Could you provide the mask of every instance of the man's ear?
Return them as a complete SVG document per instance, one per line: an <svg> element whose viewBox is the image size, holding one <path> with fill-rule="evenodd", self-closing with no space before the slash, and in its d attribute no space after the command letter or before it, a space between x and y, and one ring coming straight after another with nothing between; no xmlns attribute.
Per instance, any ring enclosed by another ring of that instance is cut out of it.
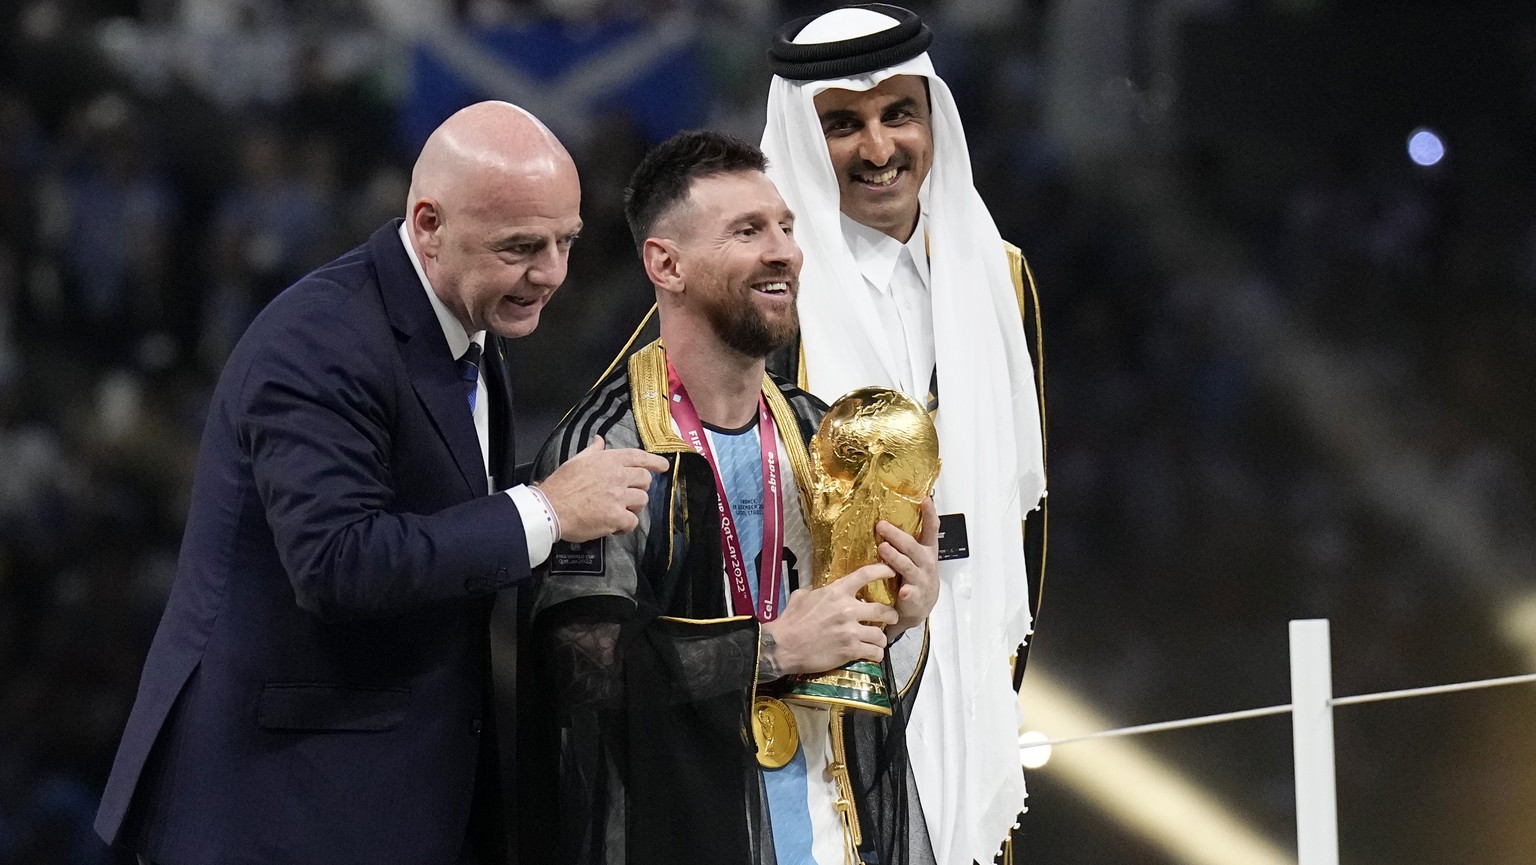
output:
<svg viewBox="0 0 1536 865"><path fill-rule="evenodd" d="M680 251L675 241L656 237L652 237L645 240L641 250L642 263L649 279L658 290L678 294L682 293L684 284L682 263L679 256Z"/></svg>
<svg viewBox="0 0 1536 865"><path fill-rule="evenodd" d="M415 201L412 205L410 213L410 223L408 230L421 254L434 258L441 241L439 232L442 224L442 214L437 202L429 198L423 198Z"/></svg>

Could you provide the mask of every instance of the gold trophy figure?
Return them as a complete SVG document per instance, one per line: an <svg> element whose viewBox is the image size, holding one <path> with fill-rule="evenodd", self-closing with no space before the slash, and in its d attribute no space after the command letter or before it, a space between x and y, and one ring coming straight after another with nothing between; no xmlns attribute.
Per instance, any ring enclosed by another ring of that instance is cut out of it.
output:
<svg viewBox="0 0 1536 865"><path fill-rule="evenodd" d="M922 502L931 492L940 470L938 439L932 419L915 400L896 390L867 386L847 393L830 406L810 444L810 512L807 517L813 548L813 587L819 588L866 565L880 561L875 524L882 519L915 536L920 532ZM858 660L826 673L802 676L784 699L800 703L848 707L888 715L891 711L889 693L879 664ZM895 606L899 584L895 578L869 584L859 594L863 600Z"/></svg>

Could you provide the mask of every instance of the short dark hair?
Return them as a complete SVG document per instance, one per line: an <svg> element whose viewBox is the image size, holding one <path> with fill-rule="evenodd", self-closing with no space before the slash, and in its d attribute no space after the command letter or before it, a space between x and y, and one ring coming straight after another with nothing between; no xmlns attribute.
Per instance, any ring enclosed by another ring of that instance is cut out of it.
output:
<svg viewBox="0 0 1536 865"><path fill-rule="evenodd" d="M625 191L625 213L637 250L642 248L662 216L688 199L693 181L700 178L738 172L767 172L767 158L759 148L734 136L706 130L691 130L678 133L650 150L635 170Z"/></svg>

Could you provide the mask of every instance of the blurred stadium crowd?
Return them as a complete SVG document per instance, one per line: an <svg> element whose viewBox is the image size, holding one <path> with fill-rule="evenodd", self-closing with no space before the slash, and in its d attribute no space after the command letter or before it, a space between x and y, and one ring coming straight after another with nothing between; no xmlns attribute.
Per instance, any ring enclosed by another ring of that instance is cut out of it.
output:
<svg viewBox="0 0 1536 865"><path fill-rule="evenodd" d="M929 2L911 4L936 24L935 62L959 97L979 181L1004 235L1025 248L1040 284L1046 320L1052 519L1048 584L1033 658L1125 723L1286 702L1284 620L1315 615L1333 619L1339 694L1536 669L1536 622L1519 619L1536 548L1536 387L1536 30L1530 15L1441 17L1430 4L1200 2ZM651 301L621 218L621 187L646 146L683 127L714 125L757 140L768 77L760 56L775 25L833 3L460 1L423 36L364 1L25 0L0 13L0 864L116 863L88 827L172 576L203 407L224 357L256 310L299 275L352 246L401 209L413 152L437 121L470 99L498 96L527 104L563 137L582 169L586 226L566 286L537 333L518 345L525 455L607 363ZM1520 727L1536 700L1512 694L1499 703L1469 701L1423 720L1399 711L1340 723L1341 820L1360 862L1525 862L1536 841L1515 817L1536 801L1536 753ZM1288 743L1280 726L1171 739L1166 753L1278 839L1290 832ZM1163 863L1164 857L1041 774L1033 787L1024 861ZM1446 160L1428 167L1409 161L1403 144L1417 123L1440 123Z"/></svg>

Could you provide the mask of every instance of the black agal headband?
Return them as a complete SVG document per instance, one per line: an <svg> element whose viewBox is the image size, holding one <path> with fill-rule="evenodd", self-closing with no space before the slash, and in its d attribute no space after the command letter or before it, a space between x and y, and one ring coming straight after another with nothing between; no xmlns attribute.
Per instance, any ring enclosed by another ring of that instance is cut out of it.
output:
<svg viewBox="0 0 1536 865"><path fill-rule="evenodd" d="M771 72L788 80L804 81L846 78L861 75L892 66L916 57L927 49L933 38L931 31L913 11L889 4L874 3L842 7L871 10L896 20L896 26L867 35L836 42L799 44L792 41L805 27L820 16L809 16L789 22L776 35L768 54Z"/></svg>

